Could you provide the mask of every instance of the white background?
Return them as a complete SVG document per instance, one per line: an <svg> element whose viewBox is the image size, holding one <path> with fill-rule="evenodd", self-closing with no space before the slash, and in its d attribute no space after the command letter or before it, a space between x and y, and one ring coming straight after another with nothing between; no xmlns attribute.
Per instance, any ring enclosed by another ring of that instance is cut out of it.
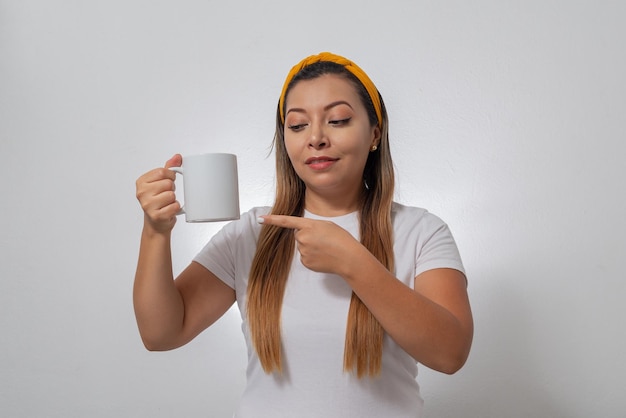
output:
<svg viewBox="0 0 626 418"><path fill-rule="evenodd" d="M367 71L382 93L390 112L392 149L399 183L396 200L427 208L449 222L466 264L476 325L475 342L467 366L451 377L422 368L420 378L428 417L604 417L623 417L626 412L626 318L624 259L626 255L625 138L626 90L626 5L619 1L293 1L86 1L0 0L0 414L9 417L230 417L244 382L246 354L236 309L186 347L169 353L148 353L142 346L136 328L130 296L143 216L134 196L134 179L162 163L174 153L231 152L238 154L242 210L273 201L274 164L268 150L273 134L276 102L286 73L302 57L327 50L347 56ZM197 225L180 222L173 233L174 263L177 273L223 224Z"/></svg>

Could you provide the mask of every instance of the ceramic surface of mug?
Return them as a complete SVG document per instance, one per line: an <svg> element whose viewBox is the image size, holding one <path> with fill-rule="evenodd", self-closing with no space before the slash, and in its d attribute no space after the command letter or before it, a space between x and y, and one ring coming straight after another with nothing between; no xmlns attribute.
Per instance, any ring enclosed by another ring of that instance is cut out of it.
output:
<svg viewBox="0 0 626 418"><path fill-rule="evenodd" d="M183 183L184 201L183 206L179 214L184 214L187 222L213 222L240 219L239 201L237 161L235 154L219 153L210 153L183 157L182 167L173 167L169 169L183 175Z"/></svg>

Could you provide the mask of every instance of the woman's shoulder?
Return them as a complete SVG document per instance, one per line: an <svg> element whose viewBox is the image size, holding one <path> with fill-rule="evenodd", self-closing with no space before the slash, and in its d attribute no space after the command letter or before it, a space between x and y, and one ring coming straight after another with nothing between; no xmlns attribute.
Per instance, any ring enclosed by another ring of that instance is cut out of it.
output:
<svg viewBox="0 0 626 418"><path fill-rule="evenodd" d="M240 236L240 235L251 232L256 235L260 229L260 225L257 221L258 217L269 213L272 207L262 206L256 206L242 213L238 219L230 222L223 227L223 232L230 235Z"/></svg>
<svg viewBox="0 0 626 418"><path fill-rule="evenodd" d="M427 209L419 207L414 206L410 206L393 201L391 210L393 218L402 220L407 219L418 220L426 216L432 215Z"/></svg>
<svg viewBox="0 0 626 418"><path fill-rule="evenodd" d="M437 227L445 224L441 218L424 208L401 204L397 202L393 202L391 211L392 213L392 221L394 225L403 227L411 225L418 226L416 225L431 227Z"/></svg>
<svg viewBox="0 0 626 418"><path fill-rule="evenodd" d="M260 216L269 214L271 210L271 206L256 206L241 214L241 218L250 218L254 220L256 223L256 219Z"/></svg>
<svg viewBox="0 0 626 418"><path fill-rule="evenodd" d="M236 222L242 222L248 224L259 225L257 221L258 217L262 215L266 215L270 213L272 207L266 206L255 206L246 211L241 214L240 219Z"/></svg>

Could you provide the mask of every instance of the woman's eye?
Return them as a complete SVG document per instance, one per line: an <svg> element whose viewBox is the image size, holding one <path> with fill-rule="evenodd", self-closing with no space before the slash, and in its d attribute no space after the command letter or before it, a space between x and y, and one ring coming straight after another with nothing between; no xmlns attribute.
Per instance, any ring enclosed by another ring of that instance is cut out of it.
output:
<svg viewBox="0 0 626 418"><path fill-rule="evenodd" d="M291 124L293 125L289 125L288 128L293 131L297 131L296 132L301 130L307 125L305 124Z"/></svg>
<svg viewBox="0 0 626 418"><path fill-rule="evenodd" d="M334 125L339 125L339 126L347 124L351 119L352 118L346 118L344 119L335 120L331 120L330 119L329 124Z"/></svg>

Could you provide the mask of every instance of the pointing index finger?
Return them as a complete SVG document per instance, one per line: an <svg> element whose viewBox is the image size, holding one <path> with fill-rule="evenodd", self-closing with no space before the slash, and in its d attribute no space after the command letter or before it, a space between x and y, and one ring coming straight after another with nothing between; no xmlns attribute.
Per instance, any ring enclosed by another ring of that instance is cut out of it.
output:
<svg viewBox="0 0 626 418"><path fill-rule="evenodd" d="M297 229L302 229L305 225L307 221L303 218L294 216L280 215L262 215L257 218L257 222L261 224L272 225L284 228Z"/></svg>

